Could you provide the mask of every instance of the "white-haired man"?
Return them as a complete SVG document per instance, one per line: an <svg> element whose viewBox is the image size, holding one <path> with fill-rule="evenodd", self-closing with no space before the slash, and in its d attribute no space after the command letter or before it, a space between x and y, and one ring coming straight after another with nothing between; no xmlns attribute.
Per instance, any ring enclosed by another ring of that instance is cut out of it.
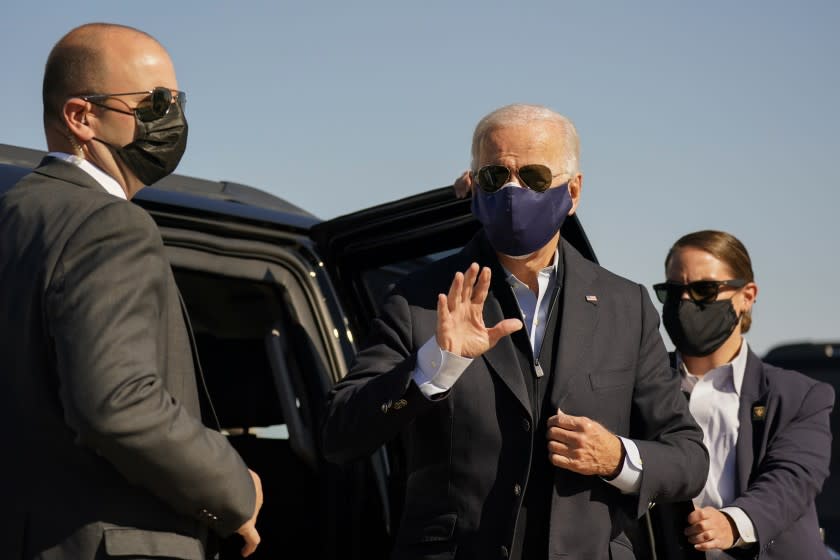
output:
<svg viewBox="0 0 840 560"><path fill-rule="evenodd" d="M472 209L483 228L460 253L435 263L403 280L388 298L367 345L349 374L331 392L323 440L328 458L340 462L364 456L397 435L402 435L408 460L405 505L393 557L403 559L460 558L568 558L592 560L634 558L631 542L623 533L626 521L641 515L655 497L689 498L703 486L709 464L701 433L689 413L658 331L658 316L643 287L616 276L584 258L559 234L565 218L577 210L582 186L577 133L570 120L542 106L512 105L493 111L476 125L472 147Z"/></svg>

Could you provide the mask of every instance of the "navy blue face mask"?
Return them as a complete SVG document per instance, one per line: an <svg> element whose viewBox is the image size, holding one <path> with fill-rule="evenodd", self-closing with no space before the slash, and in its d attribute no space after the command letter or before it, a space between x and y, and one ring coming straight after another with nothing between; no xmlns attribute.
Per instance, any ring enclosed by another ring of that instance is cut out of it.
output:
<svg viewBox="0 0 840 560"><path fill-rule="evenodd" d="M511 183L492 193L486 192L479 187L473 188L472 213L481 222L490 243L496 251L506 255L517 257L531 254L545 246L560 229L573 205L567 182L540 193Z"/></svg>

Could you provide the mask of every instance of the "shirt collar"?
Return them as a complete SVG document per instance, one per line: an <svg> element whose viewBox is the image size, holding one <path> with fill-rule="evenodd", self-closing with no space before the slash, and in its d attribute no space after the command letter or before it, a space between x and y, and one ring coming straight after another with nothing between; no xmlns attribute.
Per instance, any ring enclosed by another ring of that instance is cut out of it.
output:
<svg viewBox="0 0 840 560"><path fill-rule="evenodd" d="M745 372L748 353L749 353L748 345L745 339L741 336L741 345L738 353L732 361L717 367L706 374L724 369L728 370L726 374L731 374L735 393L740 396L741 389ZM689 372L683 361L680 352L676 350L677 365L682 378L682 384L683 390L691 391L699 378Z"/></svg>
<svg viewBox="0 0 840 560"><path fill-rule="evenodd" d="M77 156L61 152L49 152L48 156L61 160L76 166L92 177L107 192L112 195L126 200L127 198L125 193L117 181L95 166L85 159Z"/></svg>
<svg viewBox="0 0 840 560"><path fill-rule="evenodd" d="M549 281L556 278L559 265L559 249L555 249L551 264L550 264L539 271L538 276L548 275ZM512 273L502 266L502 268L506 274L506 280L510 286L522 285L527 287L522 281L515 277Z"/></svg>

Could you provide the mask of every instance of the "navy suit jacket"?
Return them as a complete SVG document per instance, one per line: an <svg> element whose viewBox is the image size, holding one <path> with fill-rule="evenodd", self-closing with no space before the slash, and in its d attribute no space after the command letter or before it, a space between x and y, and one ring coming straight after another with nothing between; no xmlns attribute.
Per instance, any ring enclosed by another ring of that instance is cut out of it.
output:
<svg viewBox="0 0 840 560"><path fill-rule="evenodd" d="M506 277L482 232L460 253L437 262L402 281L386 302L380 318L374 322L372 338L361 351L351 372L330 393L324 432L324 450L327 457L337 463L363 457L399 434L406 450L407 476L404 512L393 557L401 559L502 558L508 554L534 459L547 461L547 450L535 454L532 445L546 449L545 431L529 395L525 380L535 376L529 343L520 332L505 338L467 368L452 389L440 399L428 400L411 380L419 347L435 335L437 294L447 292L455 272L465 270L473 261L492 268L491 288L484 306L484 324L492 326L505 317L504 298L513 298ZM622 530L627 518L639 517L657 495L686 499L700 491L709 465L700 430L691 417L658 332L658 316L643 287L625 280L584 259L572 246L564 242L562 300L555 365L551 372L550 405L569 414L591 417L616 434L635 439L644 464L639 495L625 496L598 477L579 475L563 469L552 468L549 557L588 560L634 558Z"/></svg>
<svg viewBox="0 0 840 560"><path fill-rule="evenodd" d="M755 526L758 544L744 550L733 549L730 554L736 557L759 558L763 560L824 559L830 558L820 538L815 499L829 473L831 438L829 419L834 403L834 390L830 385L816 381L797 372L782 369L763 362L754 353L749 352L740 396L739 417L740 426L736 448L736 459L738 475L736 498L730 505L739 507L747 513Z"/></svg>

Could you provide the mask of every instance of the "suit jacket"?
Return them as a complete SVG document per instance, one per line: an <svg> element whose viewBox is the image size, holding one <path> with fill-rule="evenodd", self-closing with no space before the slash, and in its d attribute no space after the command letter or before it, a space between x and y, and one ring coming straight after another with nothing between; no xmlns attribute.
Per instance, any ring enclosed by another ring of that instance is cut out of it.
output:
<svg viewBox="0 0 840 560"><path fill-rule="evenodd" d="M763 362L751 350L748 355L739 401L739 426L736 447L736 500L723 506L737 506L744 510L753 522L758 542L749 547L733 548L725 552L727 557L769 560L786 560L797 558L813 560L830 558L820 536L815 499L829 473L831 442L829 418L834 402L834 390L830 385L816 381L797 372L782 369ZM683 558L673 551L686 547L687 541L682 533L686 526L686 506L675 521L668 518L673 515L674 504L662 504L654 519L658 526L655 533L672 548L658 548L661 557ZM688 552L685 557L693 557L694 552Z"/></svg>
<svg viewBox="0 0 840 560"><path fill-rule="evenodd" d="M437 262L402 281L388 299L351 371L329 394L323 437L326 457L339 463L363 456L400 434L406 451L407 477L404 509L393 557L403 559L462 558L503 558L508 554L531 470L532 445L545 445L545 426L535 423L539 415L529 397L525 376L534 376L533 366L526 372L521 364L533 363L527 337L514 335L504 339L468 367L452 389L442 399L427 400L411 380L418 348L436 333L436 294L447 292L455 271L464 271L472 261L492 268L491 290L484 307L484 324L493 325L504 317L502 301L512 297L503 270L481 231L460 253ZM658 317L644 288L621 278L584 259L570 244L563 243L562 317L549 398L552 408L561 407L568 414L589 416L617 434L634 438L644 463L639 495L625 496L600 478L583 476L560 469L552 469L553 489L550 508L549 557L592 560L634 557L621 532L626 519L638 517L656 495L690 498L702 488L709 462L700 430L691 418L658 332Z"/></svg>
<svg viewBox="0 0 840 560"><path fill-rule="evenodd" d="M222 534L231 533L252 515L255 489L243 462L221 434L202 426L192 357L176 287L157 227L140 207L107 194L91 177L71 164L46 157L41 166L0 197L0 417L9 453L0 463L5 512L0 529L0 549L4 558L83 559L130 555L196 559L204 557L203 540L209 527Z"/></svg>
<svg viewBox="0 0 840 560"><path fill-rule="evenodd" d="M739 429L736 447L736 459L738 475L737 497L731 505L742 508L754 523L759 543L744 551L732 550L732 556L777 560L796 558L829 559L828 553L820 538L815 499L829 473L831 442L829 417L834 404L834 390L830 385L816 381L797 372L782 369L763 362L751 351L748 356L739 405Z"/></svg>

